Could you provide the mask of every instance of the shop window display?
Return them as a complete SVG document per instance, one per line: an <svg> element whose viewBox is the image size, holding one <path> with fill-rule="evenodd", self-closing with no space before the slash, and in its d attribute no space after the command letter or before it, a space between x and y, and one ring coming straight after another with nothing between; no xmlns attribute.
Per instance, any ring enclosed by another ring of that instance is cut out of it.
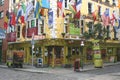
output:
<svg viewBox="0 0 120 80"><path fill-rule="evenodd" d="M92 60L93 58L93 56L92 49L87 49L87 51L86 56L87 60Z"/></svg>
<svg viewBox="0 0 120 80"><path fill-rule="evenodd" d="M101 49L101 53L102 59L106 58L106 49Z"/></svg>

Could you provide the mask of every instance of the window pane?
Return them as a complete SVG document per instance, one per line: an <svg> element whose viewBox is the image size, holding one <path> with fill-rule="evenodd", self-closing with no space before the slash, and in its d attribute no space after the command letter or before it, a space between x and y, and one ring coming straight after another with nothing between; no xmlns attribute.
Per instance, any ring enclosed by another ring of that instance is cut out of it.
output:
<svg viewBox="0 0 120 80"><path fill-rule="evenodd" d="M35 20L31 20L31 27L35 27Z"/></svg>

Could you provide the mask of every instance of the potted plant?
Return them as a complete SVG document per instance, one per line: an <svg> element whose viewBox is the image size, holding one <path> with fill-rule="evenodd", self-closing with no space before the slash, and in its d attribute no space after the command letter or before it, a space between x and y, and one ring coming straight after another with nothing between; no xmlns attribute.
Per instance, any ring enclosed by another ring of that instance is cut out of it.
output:
<svg viewBox="0 0 120 80"><path fill-rule="evenodd" d="M65 34L65 33L61 33L61 34L64 38Z"/></svg>

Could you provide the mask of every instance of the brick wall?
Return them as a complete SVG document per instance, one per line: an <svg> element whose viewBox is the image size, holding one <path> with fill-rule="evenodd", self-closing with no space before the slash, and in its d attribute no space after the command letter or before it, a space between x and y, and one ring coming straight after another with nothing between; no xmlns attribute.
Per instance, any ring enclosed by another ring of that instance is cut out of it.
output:
<svg viewBox="0 0 120 80"><path fill-rule="evenodd" d="M9 8L9 0L4 0L4 5L0 6L0 12L3 11L4 11L4 16L7 14L6 13L6 12ZM0 19L0 28L4 28L4 17L3 18Z"/></svg>

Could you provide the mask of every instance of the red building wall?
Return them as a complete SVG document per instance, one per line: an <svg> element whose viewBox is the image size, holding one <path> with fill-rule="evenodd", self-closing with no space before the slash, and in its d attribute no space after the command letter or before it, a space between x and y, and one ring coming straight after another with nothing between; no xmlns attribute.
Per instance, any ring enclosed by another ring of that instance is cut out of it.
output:
<svg viewBox="0 0 120 80"><path fill-rule="evenodd" d="M4 0L4 5L0 5L0 12L3 11L4 11L4 17L5 15L6 15L6 11L9 10L9 0ZM1 18L0 19L0 28L4 28L4 18L5 17Z"/></svg>

